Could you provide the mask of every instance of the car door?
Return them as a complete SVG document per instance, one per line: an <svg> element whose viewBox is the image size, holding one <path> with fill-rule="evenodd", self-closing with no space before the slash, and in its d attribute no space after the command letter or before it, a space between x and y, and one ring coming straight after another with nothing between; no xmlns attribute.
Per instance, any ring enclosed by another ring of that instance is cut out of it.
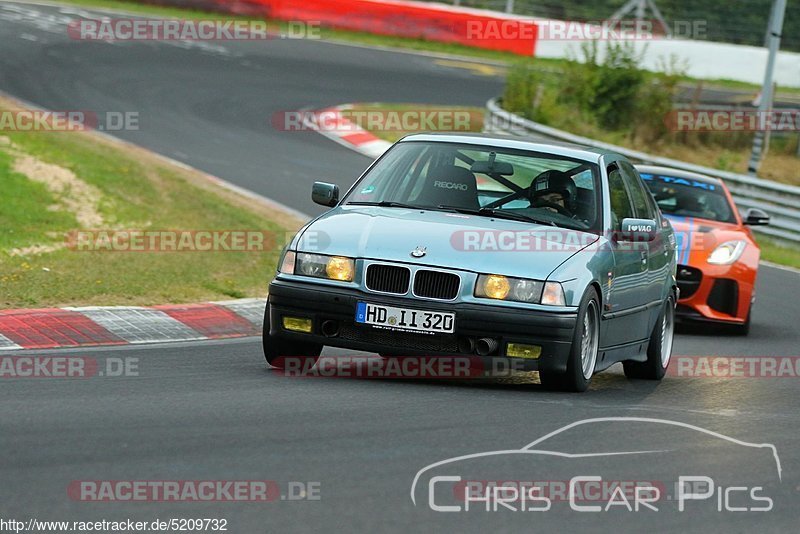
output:
<svg viewBox="0 0 800 534"><path fill-rule="evenodd" d="M645 304L648 300L647 265L648 252L646 244L623 241L619 239L623 219L636 217L631 197L618 162L612 162L607 168L611 218L611 236L610 243L614 260L604 308L604 320L606 327L603 346L608 348L640 341L646 337L649 321Z"/></svg>
<svg viewBox="0 0 800 534"><path fill-rule="evenodd" d="M628 161L621 161L620 166L624 181L630 193L634 211L637 218L655 220L658 231L655 239L647 243L647 276L648 284L646 290L647 304L650 308L649 318L651 327L661 310L660 304L663 300L664 292L669 275L670 263L668 235L664 230L660 213L651 194L641 178L637 170Z"/></svg>

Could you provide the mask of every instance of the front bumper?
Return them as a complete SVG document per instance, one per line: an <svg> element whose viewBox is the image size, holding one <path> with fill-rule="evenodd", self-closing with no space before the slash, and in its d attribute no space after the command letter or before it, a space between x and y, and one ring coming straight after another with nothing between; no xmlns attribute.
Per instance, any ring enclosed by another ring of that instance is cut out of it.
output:
<svg viewBox="0 0 800 534"><path fill-rule="evenodd" d="M488 305L423 301L366 293L348 288L334 288L317 284L275 279L270 285L268 302L270 326L270 336L314 342L328 346L406 356L438 356L463 354L459 349L459 339L466 337L475 338L490 337L499 341L499 347L492 358L506 358L506 346L509 342L541 346L541 355L535 359L524 359L523 369L565 372L577 320L577 313L550 313L541 311L504 308ZM456 313L455 333L430 335L378 329L354 322L357 301L394 306ZM282 319L285 315L312 319L312 332L308 334L285 330L282 326ZM339 325L335 336L326 336L321 332L324 321L334 321Z"/></svg>
<svg viewBox="0 0 800 534"><path fill-rule="evenodd" d="M741 324L746 320L753 297L752 283L747 280L752 276L744 275L737 266L716 266L702 270L692 266L678 265L678 284L681 291L676 312L679 320L686 322L696 321L735 324Z"/></svg>

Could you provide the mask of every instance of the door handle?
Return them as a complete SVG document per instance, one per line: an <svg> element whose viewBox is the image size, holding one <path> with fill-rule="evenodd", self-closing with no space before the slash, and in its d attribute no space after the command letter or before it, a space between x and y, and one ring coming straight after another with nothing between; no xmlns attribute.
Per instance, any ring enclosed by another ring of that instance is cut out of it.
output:
<svg viewBox="0 0 800 534"><path fill-rule="evenodd" d="M640 252L642 264L646 264L647 262L647 253L646 251L642 251Z"/></svg>

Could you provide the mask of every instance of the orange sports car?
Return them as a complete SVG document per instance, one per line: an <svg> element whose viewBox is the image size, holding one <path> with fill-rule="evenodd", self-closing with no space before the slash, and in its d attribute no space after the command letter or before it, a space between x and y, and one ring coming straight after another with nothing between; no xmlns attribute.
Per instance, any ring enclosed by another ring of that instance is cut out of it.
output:
<svg viewBox="0 0 800 534"><path fill-rule="evenodd" d="M684 321L702 321L728 325L736 334L747 335L750 329L752 304L755 300L755 285L759 266L760 250L749 226L769 224L769 216L760 209L750 208L742 219L729 191L721 179L659 166L637 165L637 169L648 186L662 212L674 227L677 243L677 280L680 291L676 317Z"/></svg>

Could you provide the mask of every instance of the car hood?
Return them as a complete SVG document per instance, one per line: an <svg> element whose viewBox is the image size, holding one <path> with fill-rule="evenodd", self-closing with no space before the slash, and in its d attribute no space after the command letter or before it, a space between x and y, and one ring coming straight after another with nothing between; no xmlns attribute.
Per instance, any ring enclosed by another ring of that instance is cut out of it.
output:
<svg viewBox="0 0 800 534"><path fill-rule="evenodd" d="M296 250L369 259L382 260L521 277L545 279L560 265L576 253L598 239L594 234L544 225L444 212L413 209L370 207L337 207L311 223L294 243ZM426 249L423 257L415 258L410 253L419 247Z"/></svg>
<svg viewBox="0 0 800 534"><path fill-rule="evenodd" d="M684 217L666 214L663 216L668 219L676 232L680 231L684 232L689 231L704 233L708 233L717 230L738 230L739 226L736 224L722 222L705 219L690 217Z"/></svg>

